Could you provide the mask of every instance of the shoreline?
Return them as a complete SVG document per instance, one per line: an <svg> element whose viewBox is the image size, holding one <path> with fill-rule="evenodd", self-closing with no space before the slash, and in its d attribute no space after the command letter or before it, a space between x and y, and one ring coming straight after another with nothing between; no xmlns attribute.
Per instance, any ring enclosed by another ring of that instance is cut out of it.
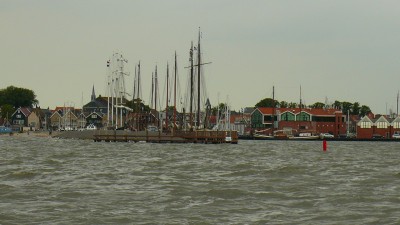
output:
<svg viewBox="0 0 400 225"><path fill-rule="evenodd" d="M89 140L95 140L94 135L105 132L105 133L109 133L107 131L97 130L86 130L82 131L62 131L64 132L57 131L53 131L51 134L47 131L26 131L22 133L12 133L12 135L6 134L1 134L5 136L27 137L50 138L76 139ZM318 139L283 139L263 138L248 136L239 136L238 139L241 140L267 141L320 141L327 140L325 141L346 142L400 142L400 139L387 139L383 138L377 139L368 139L346 138L340 138ZM129 134L131 135L137 133L135 132L120 131L117 133L124 134Z"/></svg>
<svg viewBox="0 0 400 225"><path fill-rule="evenodd" d="M336 138L316 139L282 139L268 138L264 138L248 136L239 136L239 140L246 140L265 141L324 141L322 140L340 142L340 141L347 142L355 142L359 141L366 142L364 141L377 142L400 142L400 139L395 139L391 138L387 139L385 138L367 139L347 138Z"/></svg>

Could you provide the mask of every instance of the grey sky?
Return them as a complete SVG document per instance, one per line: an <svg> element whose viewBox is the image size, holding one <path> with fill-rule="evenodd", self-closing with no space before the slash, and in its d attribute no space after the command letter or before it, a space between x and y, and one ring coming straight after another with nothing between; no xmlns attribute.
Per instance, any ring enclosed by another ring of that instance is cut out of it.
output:
<svg viewBox="0 0 400 225"><path fill-rule="evenodd" d="M336 100L354 102L369 105L375 113L386 113L386 108L396 110L396 95L400 87L400 1L341 0L331 1L319 0L273 1L205 0L199 1L177 0L107 1L101 0L71 1L39 0L35 1L0 0L0 89L12 85L34 90L41 106L53 108L71 102L80 108L82 104L82 92L85 104L89 100L93 84L98 94L105 95L106 61L116 51L121 51L129 61L127 68L133 74L135 65L140 59L142 66L142 79L143 97L146 102L150 93L151 73L157 63L162 81L165 77L166 62L173 63L174 50L178 55L179 74L183 90L187 73L188 55L191 40L197 41L198 26L203 34L202 44L204 61L213 61L205 69L208 93L212 104L216 105L217 101L223 102L229 95L229 101L234 109L255 105L261 98L272 97L272 86L275 85L276 99L299 103L299 87L302 86L303 101L307 104ZM126 79L128 90L132 90L133 75Z"/></svg>

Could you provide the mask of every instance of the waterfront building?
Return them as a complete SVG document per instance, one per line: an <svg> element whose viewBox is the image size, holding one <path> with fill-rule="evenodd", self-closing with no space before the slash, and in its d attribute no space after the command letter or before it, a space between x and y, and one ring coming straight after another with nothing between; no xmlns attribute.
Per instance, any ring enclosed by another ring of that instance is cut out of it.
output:
<svg viewBox="0 0 400 225"><path fill-rule="evenodd" d="M47 126L51 123L49 121L52 114L52 112L48 109L42 109L39 107L35 107L37 108L30 109L31 112L28 117L28 126L30 130L35 130L46 129L50 128Z"/></svg>
<svg viewBox="0 0 400 225"><path fill-rule="evenodd" d="M12 125L12 129L15 131L22 131L24 127L28 127L28 117L31 113L30 109L26 107L19 107L11 116Z"/></svg>
<svg viewBox="0 0 400 225"><path fill-rule="evenodd" d="M50 125L53 130L65 130L63 129L70 130L75 130L79 128L80 128L79 118L78 115L79 115L81 111L80 109L76 109L73 107L56 107L50 117Z"/></svg>
<svg viewBox="0 0 400 225"><path fill-rule="evenodd" d="M396 132L400 132L400 118L399 116L395 118L388 118L387 116L381 115L377 115L376 117L372 118L365 116L357 123L357 138L363 139L378 138L387 138L385 139L391 138L394 133Z"/></svg>
<svg viewBox="0 0 400 225"><path fill-rule="evenodd" d="M93 112L86 116L86 126L90 125L91 124L95 125L98 129L99 128L103 127L104 122L103 120L104 116L106 119L106 115L99 112Z"/></svg>
<svg viewBox="0 0 400 225"><path fill-rule="evenodd" d="M345 135L347 130L346 129L345 115L340 110L334 109L321 109L299 108L282 108L262 107L258 107L251 113L251 124L253 131L260 131L267 135L273 135L273 130L291 130L295 133L307 132L315 134L326 133L330 133L337 137L341 135Z"/></svg>

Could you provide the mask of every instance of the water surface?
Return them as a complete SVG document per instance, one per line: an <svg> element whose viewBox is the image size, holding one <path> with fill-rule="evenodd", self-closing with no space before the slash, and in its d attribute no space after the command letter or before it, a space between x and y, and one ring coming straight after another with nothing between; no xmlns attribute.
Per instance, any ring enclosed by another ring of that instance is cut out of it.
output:
<svg viewBox="0 0 400 225"><path fill-rule="evenodd" d="M400 142L328 142L328 152L322 152L322 141L250 141L242 140L236 145L121 143L111 143L24 136L0 136L0 224L211 224L399 224L400 200Z"/></svg>

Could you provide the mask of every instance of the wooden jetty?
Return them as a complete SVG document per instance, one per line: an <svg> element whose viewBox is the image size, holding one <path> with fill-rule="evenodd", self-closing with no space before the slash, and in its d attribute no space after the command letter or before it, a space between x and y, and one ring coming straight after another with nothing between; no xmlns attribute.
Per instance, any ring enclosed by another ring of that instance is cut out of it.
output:
<svg viewBox="0 0 400 225"><path fill-rule="evenodd" d="M197 131L181 131L172 133L152 132L123 132L125 133L110 132L110 131L103 133L100 131L93 135L93 139L95 142L99 142L103 141L108 142L140 142L163 143L193 143L216 144L227 143L238 144L238 136L237 131L217 131L199 130Z"/></svg>

